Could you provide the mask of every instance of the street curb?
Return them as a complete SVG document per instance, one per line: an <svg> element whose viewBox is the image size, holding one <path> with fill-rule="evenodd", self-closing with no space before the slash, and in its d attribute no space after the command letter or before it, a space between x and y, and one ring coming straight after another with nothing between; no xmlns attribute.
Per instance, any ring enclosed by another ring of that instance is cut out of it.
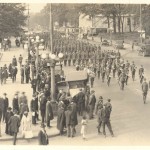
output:
<svg viewBox="0 0 150 150"><path fill-rule="evenodd" d="M2 139L0 137L0 142L3 141L3 142L6 141L12 141L13 139L13 135L12 138L8 138ZM50 138L54 137L59 136L59 133L56 134L48 135L48 138ZM17 138L17 140L26 140L26 139L22 137L18 137L20 138ZM33 139L38 139L38 136L35 136L29 140L33 140L31 139L35 140ZM38 133L37 132L37 134L38 134Z"/></svg>

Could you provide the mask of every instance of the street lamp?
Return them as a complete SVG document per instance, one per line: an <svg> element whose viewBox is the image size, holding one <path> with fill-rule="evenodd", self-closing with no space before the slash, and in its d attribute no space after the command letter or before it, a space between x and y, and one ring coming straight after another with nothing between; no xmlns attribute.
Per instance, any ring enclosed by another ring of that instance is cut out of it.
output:
<svg viewBox="0 0 150 150"><path fill-rule="evenodd" d="M50 66L51 74L51 100L53 101L57 100L56 99L55 100L56 94L55 79L55 67L57 62L61 62L63 60L63 56L65 56L61 53L59 53L57 57L55 54L50 53L48 54L50 59L49 60L48 64L46 65ZM46 54L42 54L41 57L42 59L46 59L47 55Z"/></svg>

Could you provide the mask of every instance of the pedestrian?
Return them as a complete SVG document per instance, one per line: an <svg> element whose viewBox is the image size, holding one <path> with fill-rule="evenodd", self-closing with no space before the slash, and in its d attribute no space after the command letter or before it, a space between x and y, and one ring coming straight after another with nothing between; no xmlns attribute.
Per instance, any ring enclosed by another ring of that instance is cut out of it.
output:
<svg viewBox="0 0 150 150"><path fill-rule="evenodd" d="M27 112L25 111L29 112L29 109L28 104L22 102L20 105L20 119L21 121L24 113L25 112Z"/></svg>
<svg viewBox="0 0 150 150"><path fill-rule="evenodd" d="M46 109L46 104L47 100L43 92L40 99L40 110L42 119L42 123L46 122L45 121Z"/></svg>
<svg viewBox="0 0 150 150"><path fill-rule="evenodd" d="M17 66L17 60L15 56L14 56L12 60L12 64L13 66Z"/></svg>
<svg viewBox="0 0 150 150"><path fill-rule="evenodd" d="M79 91L79 92L76 97L77 98L77 102L78 112L80 116L82 116L84 111L85 111L85 94L83 92L82 87Z"/></svg>
<svg viewBox="0 0 150 150"><path fill-rule="evenodd" d="M98 102L96 103L95 114L97 114L98 110L99 107L101 109L103 106L103 98L104 97L100 96Z"/></svg>
<svg viewBox="0 0 150 150"><path fill-rule="evenodd" d="M67 136L70 137L71 135L71 126L72 128L71 123L71 112L72 114L70 104L67 108L67 110L65 112L66 123L67 131Z"/></svg>
<svg viewBox="0 0 150 150"><path fill-rule="evenodd" d="M111 78L110 74L107 79L107 84L109 87L110 84Z"/></svg>
<svg viewBox="0 0 150 150"><path fill-rule="evenodd" d="M18 114L17 116L18 112L17 110L14 110L14 116L11 116L9 121L8 124L10 127L10 132L13 136L13 145L16 145L17 135L19 131L20 124L20 120Z"/></svg>
<svg viewBox="0 0 150 150"><path fill-rule="evenodd" d="M6 113L9 105L9 99L8 101L7 94L5 92L3 95L3 103L2 107L3 111L2 109L3 113L2 111L3 117L3 121L5 122Z"/></svg>
<svg viewBox="0 0 150 150"><path fill-rule="evenodd" d="M100 115L102 122L103 130L103 134L106 138L106 135L105 126L107 126L109 130L109 132L110 132L112 137L114 137L114 133L113 133L110 121L110 113L107 108L106 105L107 104L104 104L104 108L101 109L101 113L100 114L102 115Z"/></svg>
<svg viewBox="0 0 150 150"><path fill-rule="evenodd" d="M16 77L18 70L16 66L12 66L11 73L12 78L12 82L13 84L16 80Z"/></svg>
<svg viewBox="0 0 150 150"><path fill-rule="evenodd" d="M19 99L19 105L21 105L21 103L28 104L27 95L26 97L25 92L22 92L22 94Z"/></svg>
<svg viewBox="0 0 150 150"><path fill-rule="evenodd" d="M24 111L24 113L21 121L22 133L23 138L27 139L29 143L30 140L33 136L33 134L31 126L31 119L29 113L28 115L28 111Z"/></svg>
<svg viewBox="0 0 150 150"><path fill-rule="evenodd" d="M32 124L36 124L37 111L36 108L36 98L35 93L32 97L31 104L30 103L32 115Z"/></svg>
<svg viewBox="0 0 150 150"><path fill-rule="evenodd" d="M46 121L47 127L51 128L49 127L52 127L50 125L50 121L54 119L52 106L51 103L50 98L48 98L46 105Z"/></svg>
<svg viewBox="0 0 150 150"><path fill-rule="evenodd" d="M100 130L102 123L101 114L101 110L103 107L102 102L101 105L98 105L97 112L97 117L98 127L97 125L98 134L102 133L101 132Z"/></svg>
<svg viewBox="0 0 150 150"><path fill-rule="evenodd" d="M89 119L90 119L94 118L93 114L95 107L96 99L95 95L95 91L93 90L92 90L90 95L89 104Z"/></svg>
<svg viewBox="0 0 150 150"><path fill-rule="evenodd" d="M5 118L6 127L5 128L5 133L9 135L11 135L10 129L9 120L11 117L12 116L13 116L12 108L10 107L8 107L7 110Z"/></svg>
<svg viewBox="0 0 150 150"><path fill-rule="evenodd" d="M21 80L21 84L24 84L24 76L25 74L24 65L22 65L20 70Z"/></svg>
<svg viewBox="0 0 150 150"><path fill-rule="evenodd" d="M64 133L64 128L66 125L65 111L64 107L60 106L62 107L58 108L57 122L57 128L60 132L61 137Z"/></svg>
<svg viewBox="0 0 150 150"><path fill-rule="evenodd" d="M22 64L23 58L21 54L20 55L18 59L18 63L19 62L21 68Z"/></svg>
<svg viewBox="0 0 150 150"><path fill-rule="evenodd" d="M34 77L31 81L31 87L33 90L33 95L36 91L37 85L37 80L35 75Z"/></svg>
<svg viewBox="0 0 150 150"><path fill-rule="evenodd" d="M144 78L144 82L142 84L142 88L143 96L143 100L144 104L146 104L146 100L148 91L148 83L146 82L146 78Z"/></svg>
<svg viewBox="0 0 150 150"><path fill-rule="evenodd" d="M132 42L132 52L134 49L134 42Z"/></svg>
<svg viewBox="0 0 150 150"><path fill-rule="evenodd" d="M81 133L83 140L86 140L87 126L88 123L86 115L85 114L82 118L81 125Z"/></svg>
<svg viewBox="0 0 150 150"><path fill-rule="evenodd" d="M19 112L19 106L18 97L18 93L15 93L14 97L12 101L13 113L16 109L17 112Z"/></svg>
<svg viewBox="0 0 150 150"><path fill-rule="evenodd" d="M41 128L38 134L38 141L39 145L48 145L49 143L48 135L47 134L45 128L46 126L43 122L40 127L41 127Z"/></svg>

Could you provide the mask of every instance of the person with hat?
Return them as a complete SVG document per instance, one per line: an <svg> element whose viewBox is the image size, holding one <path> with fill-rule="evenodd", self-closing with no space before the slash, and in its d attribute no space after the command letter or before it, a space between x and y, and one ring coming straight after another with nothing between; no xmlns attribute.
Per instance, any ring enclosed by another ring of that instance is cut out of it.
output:
<svg viewBox="0 0 150 150"><path fill-rule="evenodd" d="M20 119L18 115L17 116L18 112L17 110L14 110L14 115L10 117L9 122L8 120L9 130L11 134L11 135L15 136L13 138L13 145L16 145L17 135L19 131L20 123Z"/></svg>
<svg viewBox="0 0 150 150"><path fill-rule="evenodd" d="M2 113L3 121L5 121L5 117L7 110L7 109L9 105L9 101L7 97L7 94L5 92L3 95L3 100L2 109Z"/></svg>
<svg viewBox="0 0 150 150"><path fill-rule="evenodd" d="M145 105L146 101L148 90L148 83L146 82L146 78L144 78L144 82L142 83L142 87L143 97L143 101Z"/></svg>
<svg viewBox="0 0 150 150"><path fill-rule="evenodd" d="M21 79L21 84L24 84L24 74L25 76L24 72L25 74L24 65L21 65L20 71Z"/></svg>
<svg viewBox="0 0 150 150"><path fill-rule="evenodd" d="M111 99L107 99L107 103L106 101L105 105L107 109L109 114L108 115L110 119L110 116L112 109Z"/></svg>
<svg viewBox="0 0 150 150"><path fill-rule="evenodd" d="M36 103L36 96L37 95L33 94L32 99L30 105L31 108L30 109L32 113L32 124L36 124L37 113L37 109L36 106L37 108Z"/></svg>
<svg viewBox="0 0 150 150"><path fill-rule="evenodd" d="M37 87L37 80L35 75L31 81L31 87L33 90L33 95L36 91Z"/></svg>
<svg viewBox="0 0 150 150"><path fill-rule="evenodd" d="M65 114L65 110L63 106L62 105L59 109L58 107L57 121L57 128L60 132L61 137L64 133L64 130L63 132L65 125L66 127L66 123L65 119L66 121Z"/></svg>
<svg viewBox="0 0 150 150"><path fill-rule="evenodd" d="M29 138L30 140L33 136L33 135L31 127L31 119L29 113L28 115L28 111L24 111L23 116L21 121L22 133L23 138L28 139L29 142Z"/></svg>
<svg viewBox="0 0 150 150"><path fill-rule="evenodd" d="M22 64L23 58L21 54L20 55L18 59L18 63L19 62L21 68Z"/></svg>
<svg viewBox="0 0 150 150"><path fill-rule="evenodd" d="M13 111L16 110L17 110L18 113L19 111L19 106L18 97L18 93L15 93L14 97L12 101L12 105Z"/></svg>
<svg viewBox="0 0 150 150"><path fill-rule="evenodd" d="M46 120L45 118L47 126L48 127L50 127L50 120L53 120L54 116L53 115L53 111L50 99L50 98L51 97L47 98L46 109L46 118L45 116Z"/></svg>
<svg viewBox="0 0 150 150"><path fill-rule="evenodd" d="M82 116L84 111L85 111L85 95L82 89L82 88L78 91L80 92L76 95L77 101L78 112L80 116Z"/></svg>
<svg viewBox="0 0 150 150"><path fill-rule="evenodd" d="M22 94L19 99L19 105L23 104L21 103L28 104L28 102L27 98L24 91L23 93L22 91Z"/></svg>
<svg viewBox="0 0 150 150"><path fill-rule="evenodd" d="M95 113L96 115L99 107L100 110L103 106L103 98L104 97L100 96L98 102L96 104Z"/></svg>
<svg viewBox="0 0 150 150"><path fill-rule="evenodd" d="M105 126L107 126L109 130L109 132L110 132L112 137L114 137L114 133L113 133L110 121L110 113L107 108L107 105L106 104L102 105L105 106L101 109L100 113L100 117L102 122L103 130L103 134L106 138L106 135Z"/></svg>
<svg viewBox="0 0 150 150"><path fill-rule="evenodd" d="M93 114L95 107L96 99L95 95L95 91L93 90L92 90L90 95L89 102L89 119L92 119L93 118Z"/></svg>
<svg viewBox="0 0 150 150"><path fill-rule="evenodd" d="M39 145L48 145L49 143L48 135L47 134L45 128L46 126L43 122L40 127L41 127L41 128L38 134L38 141Z"/></svg>
<svg viewBox="0 0 150 150"><path fill-rule="evenodd" d="M10 116L13 116L12 108L10 107L8 107L7 110L5 117L5 124L6 122L5 132L6 134L11 135L10 131L10 127L8 123L10 118L12 117Z"/></svg>

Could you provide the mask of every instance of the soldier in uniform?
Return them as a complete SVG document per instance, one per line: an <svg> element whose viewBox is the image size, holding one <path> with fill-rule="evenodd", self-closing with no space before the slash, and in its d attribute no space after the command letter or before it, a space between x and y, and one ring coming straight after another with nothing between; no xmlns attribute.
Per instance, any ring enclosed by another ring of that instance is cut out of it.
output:
<svg viewBox="0 0 150 150"><path fill-rule="evenodd" d="M131 70L133 82L135 79L135 77L136 67L134 63L134 61L131 66Z"/></svg>
<svg viewBox="0 0 150 150"><path fill-rule="evenodd" d="M145 105L146 101L148 90L148 83L146 82L146 78L144 78L144 83L143 81L142 86L143 98L144 103Z"/></svg>

